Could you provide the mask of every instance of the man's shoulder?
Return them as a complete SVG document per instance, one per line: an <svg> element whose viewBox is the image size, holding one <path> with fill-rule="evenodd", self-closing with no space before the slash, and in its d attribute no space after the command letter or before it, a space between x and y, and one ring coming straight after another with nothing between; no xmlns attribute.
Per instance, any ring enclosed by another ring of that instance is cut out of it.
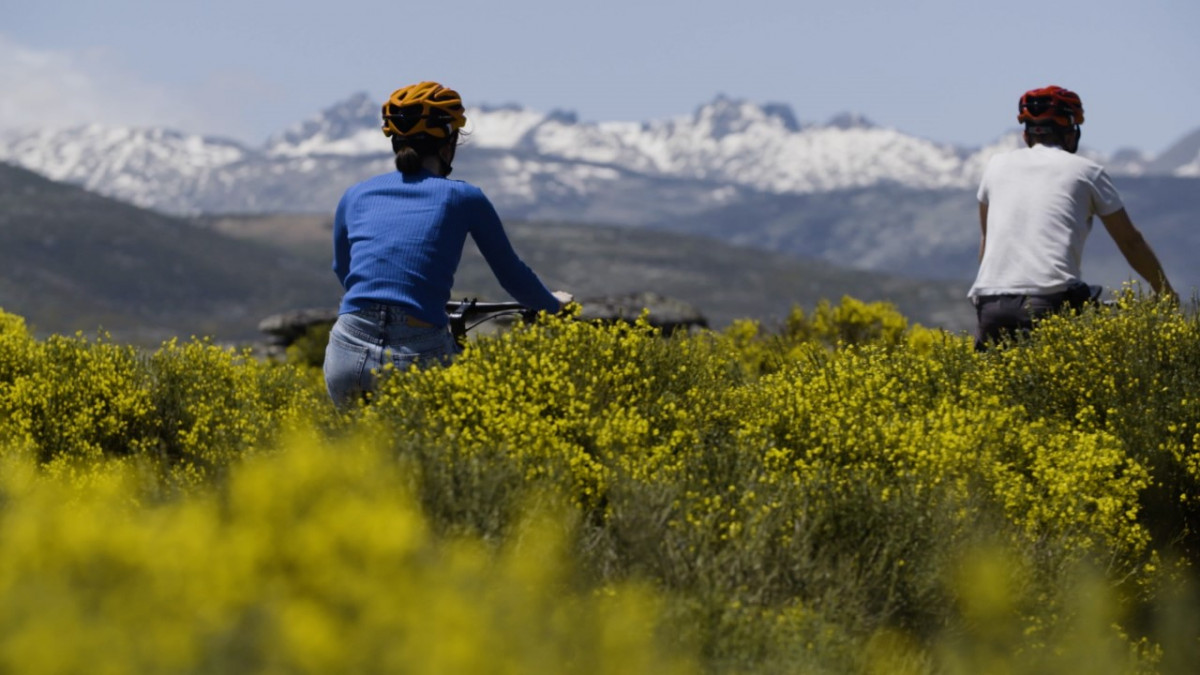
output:
<svg viewBox="0 0 1200 675"><path fill-rule="evenodd" d="M1069 153L1062 150L1062 154L1067 156L1066 160L1077 166L1085 168L1089 170L1103 170L1104 168L1100 162L1090 157L1076 153Z"/></svg>
<svg viewBox="0 0 1200 675"><path fill-rule="evenodd" d="M1001 167L1006 165L1019 164L1029 161L1033 158L1032 149L1023 147L1005 150L997 152L988 159L987 166L992 167Z"/></svg>
<svg viewBox="0 0 1200 675"><path fill-rule="evenodd" d="M1041 148L1044 155L1062 164L1083 169L1092 170L1099 170L1104 168L1098 162L1084 155L1073 153L1057 147L1035 146L1035 148Z"/></svg>
<svg viewBox="0 0 1200 675"><path fill-rule="evenodd" d="M1095 184L1099 181L1104 180L1108 180L1106 172L1103 166L1099 163L1087 157L1064 152L1069 159L1065 160L1064 164L1077 178L1077 180L1090 184Z"/></svg>

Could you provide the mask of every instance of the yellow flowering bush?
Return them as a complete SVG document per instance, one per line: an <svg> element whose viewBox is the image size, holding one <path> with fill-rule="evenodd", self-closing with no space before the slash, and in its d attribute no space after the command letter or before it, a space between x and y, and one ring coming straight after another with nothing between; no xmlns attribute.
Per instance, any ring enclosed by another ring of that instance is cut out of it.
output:
<svg viewBox="0 0 1200 675"><path fill-rule="evenodd" d="M519 631L548 636L556 663L613 659L564 635L585 628L626 646L633 670L676 661L662 655L680 649L708 672L980 672L997 664L1014 671L1184 672L1198 613L1184 601L1199 557L1200 319L1130 294L1118 306L1044 320L1032 336L981 355L967 337L910 325L887 304L821 303L810 318L798 309L775 331L748 320L721 331L664 337L646 324L599 325L553 317L477 340L450 366L387 373L369 403L340 414L326 400L318 370L264 361L199 339L146 353L81 337L33 340L18 318L0 314L0 424L12 477L0 495L0 536L19 553L6 562L8 605L0 605L0 659L37 642L18 626L85 625L114 586L146 622L163 592L202 619L190 632L166 620L139 665L178 672L329 669L339 659L365 670L391 655L484 672L472 649L500 650L496 661L535 671ZM217 589L209 599L163 580L170 575L143 561L149 541L168 542L213 569L186 569ZM81 539L69 550L47 541L98 526L36 521L36 512L69 523L74 508L110 522L162 527ZM17 587L92 598L43 625ZM421 633L399 592L422 599L442 633ZM545 577L506 562L521 547L546 564ZM123 645L121 614L102 614L114 627L95 644ZM485 631L501 616L518 617L499 645ZM528 591L509 596L479 580L491 576ZM421 639L382 646L388 632ZM293 427L307 440L276 445ZM98 559L95 575L72 554ZM531 531L529 513L551 514ZM622 633L618 614L639 627ZM555 597L579 609L559 612Z"/></svg>
<svg viewBox="0 0 1200 675"><path fill-rule="evenodd" d="M659 610L653 592L634 584L611 585L595 591L574 587L566 545L567 520L533 512L520 523L520 536L498 549L467 540L434 538L419 511L401 487L403 466L381 453L347 443L330 449L293 439L286 451L269 453L233 468L224 486L151 506L139 505L140 482L132 468L115 462L97 466L84 480L41 475L31 463L8 453L0 478L0 671L35 675L57 673L549 673L687 673L695 670L655 634Z"/></svg>
<svg viewBox="0 0 1200 675"><path fill-rule="evenodd" d="M52 336L40 344L15 334L4 341L16 349L6 352L5 378L0 381L0 426L5 435L36 447L41 461L82 459L93 460L104 456L145 452L151 446L155 421L146 370L139 367L137 350L102 340L92 341L82 337Z"/></svg>
<svg viewBox="0 0 1200 675"><path fill-rule="evenodd" d="M426 508L442 519L502 538L506 512L529 485L551 485L570 494L591 525L585 547L604 556L596 559L601 575L648 574L672 587L753 609L763 627L801 601L815 623L867 635L883 624L918 633L950 619L955 590L947 585L944 571L963 550L977 545L981 523L1038 570L1022 588L1021 602L1032 614L1058 605L1044 594L1081 561L1103 557L1115 577L1145 581L1153 557L1140 501L1151 479L1143 459L1128 452L1118 430L1040 414L991 385L1006 380L996 365L1008 356L975 355L967 338L926 334L912 349L904 333L831 350L796 320L789 336L769 338L741 323L722 336L663 339L645 329L551 322L480 343L449 368L394 374L364 415L365 422L384 424L400 455L418 456ZM775 338L771 368L742 351L760 349ZM720 641L726 623L717 622L705 639ZM831 568L855 582L847 586L829 580ZM1041 371L1026 350L1021 366Z"/></svg>
<svg viewBox="0 0 1200 675"><path fill-rule="evenodd" d="M1124 453L1150 473L1139 500L1145 516L1140 519L1160 546L1183 547L1191 554L1200 553L1200 455L1197 451L1200 428L1200 370L1200 323L1195 315L1180 314L1168 303L1141 299L1129 289L1118 300L1117 307L1086 311L1079 317L1055 317L1044 322L1022 348L990 354L988 368L981 370L977 385L1000 396L1007 403L1024 406L1031 416L1055 420L1079 429L1107 433L1120 441Z"/></svg>
<svg viewBox="0 0 1200 675"><path fill-rule="evenodd" d="M301 421L315 425L328 425L331 416L317 372L289 365L267 363L251 357L249 353L199 340L182 343L171 340L149 355L147 369L153 380L153 400L160 426L157 436L157 450L175 466L200 476L219 471L252 449L269 443L283 430Z"/></svg>
<svg viewBox="0 0 1200 675"><path fill-rule="evenodd" d="M318 385L319 376L306 369L264 363L238 351L200 340L182 343L172 340L151 354L101 338L51 336L43 341L33 340L17 317L0 313L0 436L32 449L40 461L64 466L124 456L149 458L175 480L194 481L219 472L253 448L266 444L282 430L302 419L306 424L333 424L333 416Z"/></svg>
<svg viewBox="0 0 1200 675"><path fill-rule="evenodd" d="M898 345L908 327L907 319L889 303L864 303L846 295L838 306L834 306L827 300L820 301L811 322L811 330L817 339L833 344L860 345L868 342L891 345Z"/></svg>
<svg viewBox="0 0 1200 675"><path fill-rule="evenodd" d="M715 419L724 389L740 377L737 367L718 341L680 336L666 339L645 324L600 326L574 321L548 321L475 343L449 367L400 373L385 379L377 396L363 413L365 423L385 426L401 452L419 455L430 509L442 501L450 511L475 513L475 529L493 533L511 494L519 493L528 484L552 483L569 494L572 501L602 517L611 483L618 478L668 480L687 458L682 452L710 432L702 418Z"/></svg>
<svg viewBox="0 0 1200 675"><path fill-rule="evenodd" d="M808 317L801 306L794 307L777 331L767 330L760 322L752 320L734 321L722 334L723 339L736 349L742 362L751 372L762 373L772 372L788 362L800 359L819 346L831 349L841 346L863 346L869 344L895 346L907 340L926 345L933 343L935 333L918 325L910 328L907 319L889 303L880 302L866 303L847 296L836 306L825 300L819 302L812 317Z"/></svg>

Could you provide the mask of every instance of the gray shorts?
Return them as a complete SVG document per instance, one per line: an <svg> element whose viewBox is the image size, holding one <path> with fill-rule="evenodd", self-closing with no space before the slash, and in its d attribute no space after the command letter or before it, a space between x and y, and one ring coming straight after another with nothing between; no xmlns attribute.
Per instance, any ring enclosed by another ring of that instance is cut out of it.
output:
<svg viewBox="0 0 1200 675"><path fill-rule="evenodd" d="M986 349L989 343L996 343L1006 336L1014 337L1020 334L1028 334L1040 318L1069 308L1077 311L1098 295L1098 287L1091 287L1081 282L1061 292L1042 295L1023 295L1011 294L980 296L974 299L978 321L976 335L975 348L981 351Z"/></svg>

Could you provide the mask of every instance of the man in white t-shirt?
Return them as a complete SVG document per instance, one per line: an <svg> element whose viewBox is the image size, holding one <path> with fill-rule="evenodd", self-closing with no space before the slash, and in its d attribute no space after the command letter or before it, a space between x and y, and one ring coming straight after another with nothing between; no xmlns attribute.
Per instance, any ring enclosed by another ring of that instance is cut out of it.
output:
<svg viewBox="0 0 1200 675"><path fill-rule="evenodd" d="M993 157L985 170L978 193L982 237L978 275L968 294L978 311L977 350L1007 334L1029 331L1038 317L1068 307L1081 308L1092 292L1081 278L1081 257L1094 215L1098 215L1131 267L1158 293L1175 294L1155 254L1130 219L1109 176L1101 166L1076 154L1084 115L1079 95L1060 87L1052 86L1027 92L1020 98L1018 121L1025 125L1024 139L1028 147Z"/></svg>

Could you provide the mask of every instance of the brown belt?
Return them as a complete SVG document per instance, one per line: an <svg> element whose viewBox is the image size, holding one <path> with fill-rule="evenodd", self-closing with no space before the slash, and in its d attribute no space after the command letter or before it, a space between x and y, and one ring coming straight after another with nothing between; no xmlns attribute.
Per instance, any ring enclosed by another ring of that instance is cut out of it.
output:
<svg viewBox="0 0 1200 675"><path fill-rule="evenodd" d="M430 323L409 315L410 316L405 316L405 322L409 327L431 328L434 326Z"/></svg>

